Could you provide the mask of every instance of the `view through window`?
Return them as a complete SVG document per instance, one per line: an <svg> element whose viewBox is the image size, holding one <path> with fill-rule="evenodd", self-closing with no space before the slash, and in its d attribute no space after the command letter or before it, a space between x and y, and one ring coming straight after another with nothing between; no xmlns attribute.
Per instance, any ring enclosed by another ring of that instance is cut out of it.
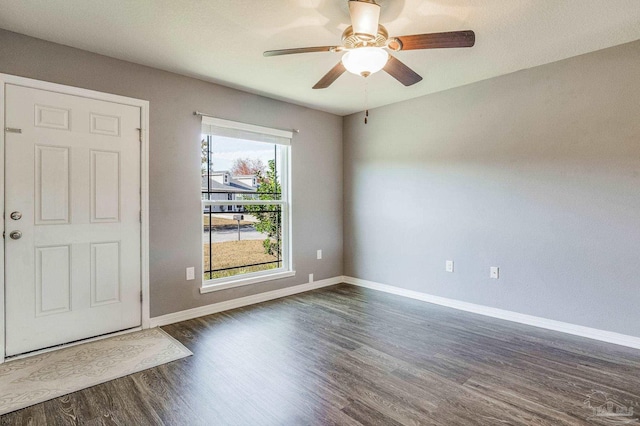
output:
<svg viewBox="0 0 640 426"><path fill-rule="evenodd" d="M204 279L209 285L235 278L257 276L288 270L288 198L286 192L288 173L288 145L210 134L202 134L202 191Z"/></svg>

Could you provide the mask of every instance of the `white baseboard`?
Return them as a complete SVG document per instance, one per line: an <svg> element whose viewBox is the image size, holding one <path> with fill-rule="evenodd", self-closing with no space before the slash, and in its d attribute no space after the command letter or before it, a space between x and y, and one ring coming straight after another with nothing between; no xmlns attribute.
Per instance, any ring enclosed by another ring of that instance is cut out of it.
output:
<svg viewBox="0 0 640 426"><path fill-rule="evenodd" d="M161 326L229 310L297 294L341 283L345 283L427 302L464 311L541 328L547 329L632 348L640 349L640 337L631 336L613 332L573 324L510 311L432 295L389 285L347 276L339 276L327 279L281 289L213 304L152 318L150 320L150 327Z"/></svg>
<svg viewBox="0 0 640 426"><path fill-rule="evenodd" d="M466 302L441 297L388 285L351 277L345 276L341 280L346 283L427 302L460 310L537 327L561 332L628 347L640 349L640 337L631 336L613 332L543 318Z"/></svg>
<svg viewBox="0 0 640 426"><path fill-rule="evenodd" d="M217 303L156 317L150 319L150 327L155 327L162 326L203 316L221 312L263 302L313 290L324 287L338 284L343 282L343 277L339 276L331 278L272 291L257 294Z"/></svg>

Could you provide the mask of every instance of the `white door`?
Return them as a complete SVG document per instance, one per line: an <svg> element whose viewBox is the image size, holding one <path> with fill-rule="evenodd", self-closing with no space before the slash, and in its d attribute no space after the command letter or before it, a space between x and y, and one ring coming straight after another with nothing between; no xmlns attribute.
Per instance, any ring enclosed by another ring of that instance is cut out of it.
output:
<svg viewBox="0 0 640 426"><path fill-rule="evenodd" d="M21 134L8 130L5 134L5 224L6 355L10 356L141 325L140 182L140 108L136 107L8 84L6 88L5 115L7 128L21 129Z"/></svg>

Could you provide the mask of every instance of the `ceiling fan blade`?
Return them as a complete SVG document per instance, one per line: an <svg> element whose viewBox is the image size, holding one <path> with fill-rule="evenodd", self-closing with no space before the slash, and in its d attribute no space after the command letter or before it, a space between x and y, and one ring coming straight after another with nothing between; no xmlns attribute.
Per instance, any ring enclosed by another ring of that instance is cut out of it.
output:
<svg viewBox="0 0 640 426"><path fill-rule="evenodd" d="M346 71L346 69L341 61L335 66L316 83L313 87L313 89L323 89L328 87L339 77Z"/></svg>
<svg viewBox="0 0 640 426"><path fill-rule="evenodd" d="M391 40L388 47L393 50L408 50L425 49L448 48L453 48L472 47L475 43L475 33L470 30L460 31L436 33L412 35L395 37L395 40ZM397 43L396 47L393 43ZM396 40L400 42L398 44Z"/></svg>
<svg viewBox="0 0 640 426"><path fill-rule="evenodd" d="M316 47L296 48L277 50L264 51L263 56L267 57L284 55L293 54L305 53L320 52L336 52L342 50L342 46L320 46Z"/></svg>
<svg viewBox="0 0 640 426"><path fill-rule="evenodd" d="M406 86L410 86L419 82L422 80L422 77L413 71L413 70L393 56L389 54L389 59L384 68L382 69L390 75Z"/></svg>
<svg viewBox="0 0 640 426"><path fill-rule="evenodd" d="M375 1L369 0L351 0L348 2L349 6L349 11L354 35L369 40L374 40L378 32L379 17L381 8Z"/></svg>

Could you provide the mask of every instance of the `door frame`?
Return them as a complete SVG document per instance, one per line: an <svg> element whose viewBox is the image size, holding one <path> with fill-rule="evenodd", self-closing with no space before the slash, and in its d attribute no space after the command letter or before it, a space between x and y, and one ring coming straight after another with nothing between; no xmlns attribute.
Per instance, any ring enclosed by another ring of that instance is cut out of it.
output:
<svg viewBox="0 0 640 426"><path fill-rule="evenodd" d="M150 327L150 320L149 261L149 129L149 101L132 98L85 89L0 73L0 207L0 211L4 212L5 206L5 183L4 179L5 169L5 87L9 84L98 100L123 104L140 108L141 114L141 131L140 181L141 189L140 205L141 213L141 289L142 293L141 308L141 328L145 329ZM5 240L3 239L0 249L0 365L5 361L6 330L5 311L6 307L5 292ZM5 232L4 219L0 223L0 232Z"/></svg>

